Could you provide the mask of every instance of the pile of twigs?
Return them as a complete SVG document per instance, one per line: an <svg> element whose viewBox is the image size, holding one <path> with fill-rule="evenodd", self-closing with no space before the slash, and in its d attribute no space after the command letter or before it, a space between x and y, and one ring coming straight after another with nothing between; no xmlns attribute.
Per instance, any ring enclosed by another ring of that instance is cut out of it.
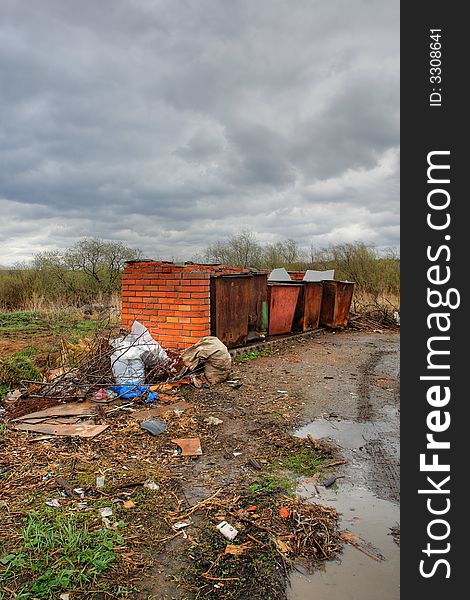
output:
<svg viewBox="0 0 470 600"><path fill-rule="evenodd" d="M348 326L352 329L362 331L371 331L387 329L396 330L400 328L400 317L399 308L395 306L388 301L385 305L378 302L366 304L355 303L354 310L350 312Z"/></svg>
<svg viewBox="0 0 470 600"><path fill-rule="evenodd" d="M129 346L121 348L113 346L111 342L116 336L116 331L112 329L104 329L96 334L94 339L86 338L75 344L63 342L57 367L46 373L43 382L24 381L25 388L24 393L31 398L46 398L61 401L67 401L83 399L101 389L112 386L116 383L112 367L112 354L128 351ZM150 385L174 378L182 366L178 352L167 351L171 361L165 364L159 364L146 372L146 383ZM136 339L133 344L138 344L140 339Z"/></svg>

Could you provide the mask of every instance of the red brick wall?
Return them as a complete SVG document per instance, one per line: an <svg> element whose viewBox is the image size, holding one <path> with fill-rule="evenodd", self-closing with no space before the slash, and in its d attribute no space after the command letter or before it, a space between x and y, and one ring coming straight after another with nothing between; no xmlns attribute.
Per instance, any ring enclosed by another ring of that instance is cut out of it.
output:
<svg viewBox="0 0 470 600"><path fill-rule="evenodd" d="M140 261L127 264L122 276L122 315L121 319L123 327L129 329L134 320L140 321L148 328L154 339L164 347L175 349L190 347L202 337L210 334L210 274L248 272L243 269L221 265L175 264L166 262Z"/></svg>

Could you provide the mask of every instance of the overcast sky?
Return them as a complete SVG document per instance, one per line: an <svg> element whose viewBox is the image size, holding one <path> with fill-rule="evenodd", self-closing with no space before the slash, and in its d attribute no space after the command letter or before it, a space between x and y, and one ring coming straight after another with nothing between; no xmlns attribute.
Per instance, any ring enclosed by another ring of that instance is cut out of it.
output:
<svg viewBox="0 0 470 600"><path fill-rule="evenodd" d="M264 243L293 238L305 247L360 240L383 248L399 244L399 1L390 0L0 0L0 233L2 265L28 259L40 250L66 247L84 236L97 236L142 248L147 257L189 259L213 241L222 240L248 225Z"/></svg>

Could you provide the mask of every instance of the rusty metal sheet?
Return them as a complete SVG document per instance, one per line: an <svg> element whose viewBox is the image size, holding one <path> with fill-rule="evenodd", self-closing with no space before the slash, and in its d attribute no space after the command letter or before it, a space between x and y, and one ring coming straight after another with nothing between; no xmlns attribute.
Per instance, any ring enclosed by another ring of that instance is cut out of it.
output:
<svg viewBox="0 0 470 600"><path fill-rule="evenodd" d="M177 445L181 448L181 456L198 456L203 454L201 446L201 442L199 436L194 438L184 438L172 439L171 441Z"/></svg>
<svg viewBox="0 0 470 600"><path fill-rule="evenodd" d="M348 318L353 292L354 282L328 281L323 282L323 288L322 305L320 319L320 325L332 328L346 327L348 322Z"/></svg>
<svg viewBox="0 0 470 600"><path fill-rule="evenodd" d="M295 312L298 298L302 284L273 283L268 285L269 311L269 334L274 335L285 334L291 332Z"/></svg>
<svg viewBox="0 0 470 600"><path fill-rule="evenodd" d="M253 273L251 281L251 289L250 304L248 322L248 340L251 341L260 338L263 331L263 313L263 303L267 302L268 293L267 282L268 273Z"/></svg>
<svg viewBox="0 0 470 600"><path fill-rule="evenodd" d="M247 339L249 316L251 301L251 275L222 275L211 277L211 334L219 338L228 348L244 345Z"/></svg>
<svg viewBox="0 0 470 600"><path fill-rule="evenodd" d="M317 329L319 325L322 301L323 288L321 282L303 282L300 291L293 323L293 331L305 331Z"/></svg>

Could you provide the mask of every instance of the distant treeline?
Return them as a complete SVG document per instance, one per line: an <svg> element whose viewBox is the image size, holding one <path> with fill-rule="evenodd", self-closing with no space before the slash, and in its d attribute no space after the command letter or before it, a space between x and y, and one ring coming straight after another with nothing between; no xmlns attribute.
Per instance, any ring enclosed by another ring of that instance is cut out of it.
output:
<svg viewBox="0 0 470 600"><path fill-rule="evenodd" d="M95 238L85 238L64 251L47 251L35 255L31 265L20 264L8 269L0 269L0 308L8 310L40 310L44 308L58 308L109 301L120 289L121 273L126 261L141 257L141 250L129 248L120 242L110 242Z"/></svg>
<svg viewBox="0 0 470 600"><path fill-rule="evenodd" d="M86 238L64 251L50 251L37 254L30 265L21 264L14 267L0 270L0 310L37 310L98 303L108 303L119 295L121 274L126 261L143 257L140 250L131 248L122 243ZM303 271L307 269L335 269L335 278L355 281L357 290L376 298L380 296L398 296L400 291L400 261L397 252L390 251L384 254L360 242L336 245L321 249L311 248L307 251L299 247L296 241L290 239L272 244L261 244L250 230L244 230L225 241L216 243L206 248L202 256L192 258L197 262L215 262L233 266L270 270L277 267L284 267L290 271Z"/></svg>
<svg viewBox="0 0 470 600"><path fill-rule="evenodd" d="M295 240L290 239L272 244L263 244L258 241L254 233L248 230L244 230L225 241L216 243L208 247L202 257L205 261L218 262L234 266L262 268L270 270L277 267L283 267L290 271L303 271L307 269L325 270L334 269L336 279L355 281L357 290L371 295L375 298L389 295L398 296L400 292L400 261L398 252L392 249L385 253L379 253L376 249L361 242L340 244L320 249L312 247L308 250L301 249Z"/></svg>

